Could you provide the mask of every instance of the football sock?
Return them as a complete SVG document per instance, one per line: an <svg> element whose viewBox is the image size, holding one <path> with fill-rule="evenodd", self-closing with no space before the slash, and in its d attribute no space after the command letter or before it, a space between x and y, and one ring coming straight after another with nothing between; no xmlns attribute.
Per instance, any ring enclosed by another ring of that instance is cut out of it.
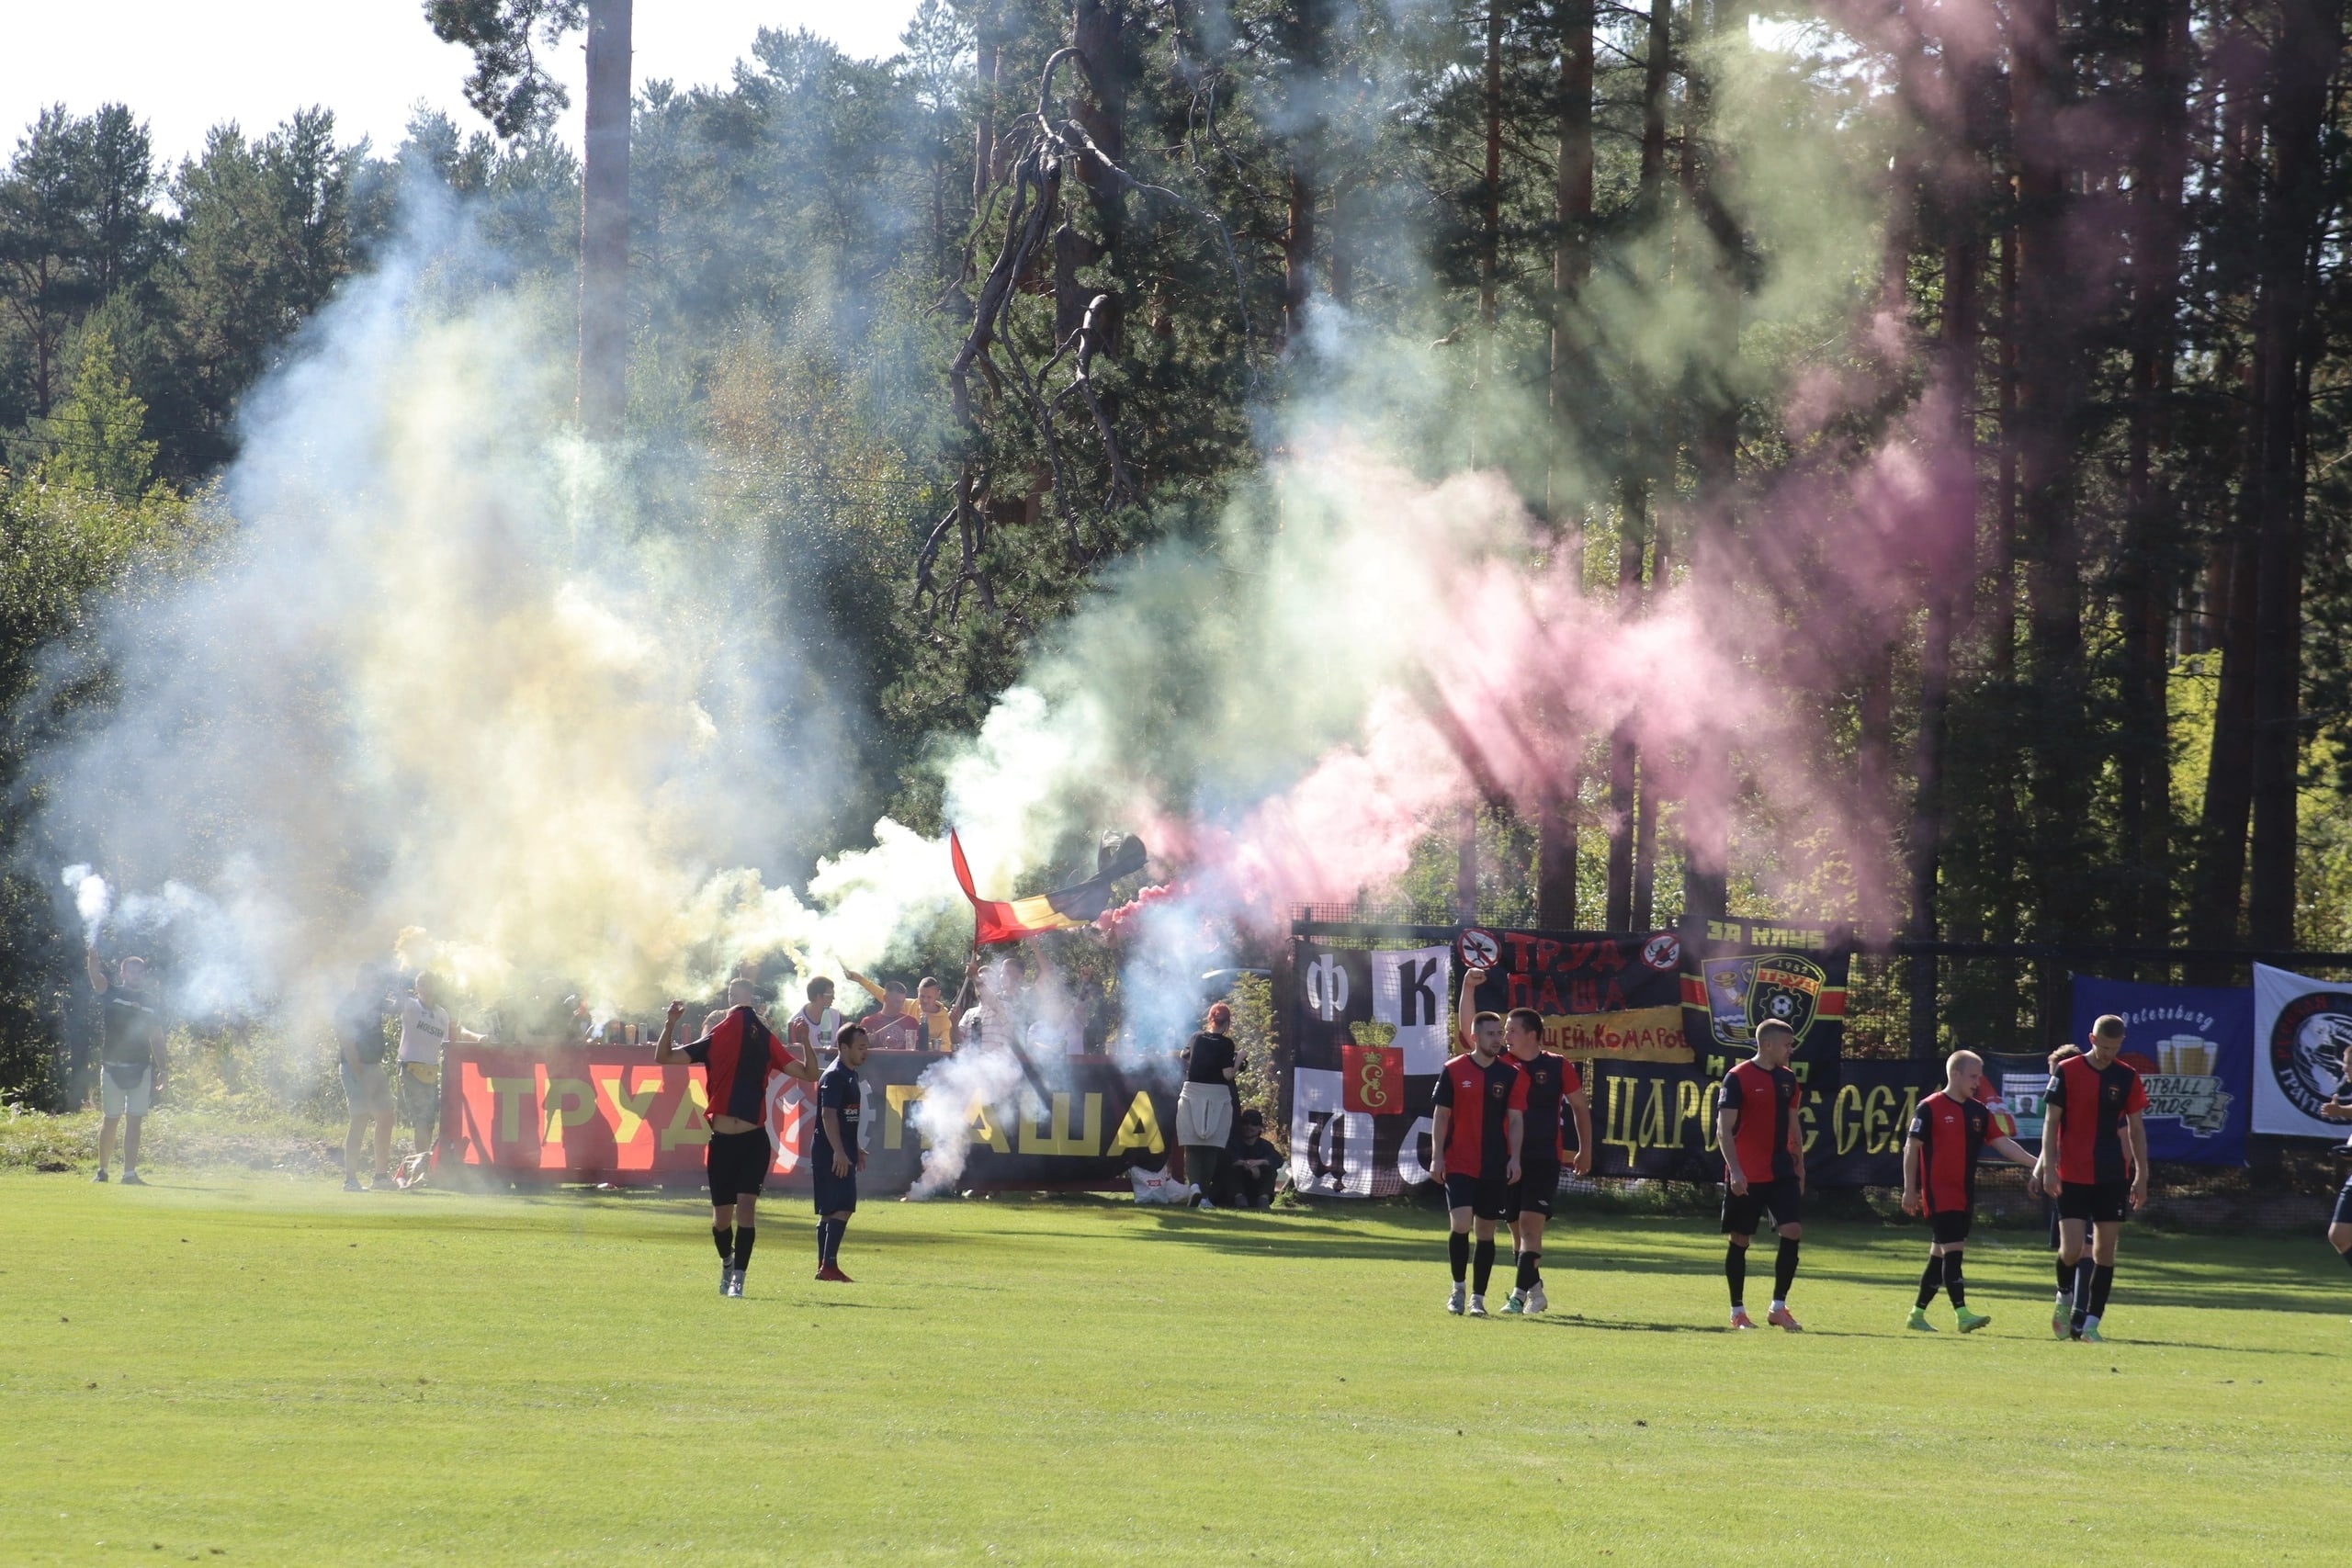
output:
<svg viewBox="0 0 2352 1568"><path fill-rule="evenodd" d="M2113 1265L2095 1266L2088 1316L2095 1318L2104 1316L2115 1272Z"/></svg>
<svg viewBox="0 0 2352 1568"><path fill-rule="evenodd" d="M1729 1289L1730 1303L1735 1310L1744 1306L1744 1292L1747 1247L1736 1244L1728 1244L1724 1265L1724 1272Z"/></svg>
<svg viewBox="0 0 2352 1568"><path fill-rule="evenodd" d="M1965 1286L1962 1274L1962 1252L1951 1250L1942 1256L1945 1288L1955 1309L1965 1308Z"/></svg>
<svg viewBox="0 0 2352 1568"><path fill-rule="evenodd" d="M747 1269L756 1238L756 1228L751 1225L741 1225L736 1230L732 1256L732 1267L739 1274Z"/></svg>
<svg viewBox="0 0 2352 1568"><path fill-rule="evenodd" d="M2096 1264L2091 1254L2086 1250L2076 1265L2072 1294L2072 1323L2078 1330L2091 1309L2090 1303L2095 1289Z"/></svg>
<svg viewBox="0 0 2352 1568"><path fill-rule="evenodd" d="M1931 1256L1920 1279L1916 1304L1922 1311L1930 1304L1938 1292L1944 1274L1944 1259L1939 1256Z"/></svg>
<svg viewBox="0 0 2352 1568"><path fill-rule="evenodd" d="M1469 1235L1460 1232L1450 1232L1449 1236L1449 1258L1453 1280L1458 1284L1464 1282L1470 1259L1471 1243Z"/></svg>
<svg viewBox="0 0 2352 1568"><path fill-rule="evenodd" d="M714 1226L712 1233L715 1247L723 1263L731 1266L733 1249L732 1226Z"/></svg>
<svg viewBox="0 0 2352 1568"><path fill-rule="evenodd" d="M1530 1290L1540 1281L1540 1276L1537 1269L1537 1262L1541 1256L1540 1252L1521 1251L1515 1255L1516 1267L1515 1279L1517 1288L1523 1292Z"/></svg>
<svg viewBox="0 0 2352 1568"><path fill-rule="evenodd" d="M831 1220L820 1216L817 1223L815 1235L818 1259L821 1269L829 1258L829 1240Z"/></svg>
<svg viewBox="0 0 2352 1568"><path fill-rule="evenodd" d="M2062 1298L2071 1299L2075 1269L2076 1265L2060 1258L2055 1264L2057 1294Z"/></svg>
<svg viewBox="0 0 2352 1568"><path fill-rule="evenodd" d="M1776 1303L1783 1304L1797 1272L1800 1243L1795 1239L1782 1237L1780 1242L1775 1269L1774 1300Z"/></svg>
<svg viewBox="0 0 2352 1568"><path fill-rule="evenodd" d="M1491 1237L1477 1240L1475 1247L1472 1285L1472 1294L1484 1296L1492 1274L1497 1247Z"/></svg>
<svg viewBox="0 0 2352 1568"><path fill-rule="evenodd" d="M836 1266L839 1251L848 1222L846 1218L832 1218L822 1222L827 1230L823 1241L824 1250L820 1262L826 1266Z"/></svg>

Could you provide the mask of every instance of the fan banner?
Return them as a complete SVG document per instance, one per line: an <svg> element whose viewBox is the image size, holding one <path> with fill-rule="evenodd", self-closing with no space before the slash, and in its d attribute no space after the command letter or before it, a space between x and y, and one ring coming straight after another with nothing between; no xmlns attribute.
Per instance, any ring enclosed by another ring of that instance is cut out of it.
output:
<svg viewBox="0 0 2352 1568"><path fill-rule="evenodd" d="M452 1046L445 1055L437 1169L448 1179L466 1170L522 1183L687 1184L701 1179L709 1134L703 1072L688 1064L655 1065L646 1046L522 1047ZM1126 1190L1128 1167L1163 1168L1173 1129L1174 1094L1132 1077L1105 1058L1055 1058L1052 1077L1036 1076L1009 1105L969 1107L971 1148L960 1187L983 1190ZM909 1109L924 1097L920 1079L940 1053L870 1052L859 1073L865 1090L867 1164L860 1183L870 1194L903 1193L919 1177L923 1136L909 1121ZM769 1179L770 1190L806 1191L811 1179L806 1165L814 1130L813 1089L776 1075L769 1078L766 1126L776 1151Z"/></svg>
<svg viewBox="0 0 2352 1568"><path fill-rule="evenodd" d="M1717 1078L1739 1060L1753 1055L1755 1030L1768 1021L1786 1022L1796 1033L1794 1063L1810 1088L1826 1089L1839 1069L1851 948L1841 931L1810 923L1726 919L1695 922L1684 934L1680 999L1683 1029L1690 1049Z"/></svg>
<svg viewBox="0 0 2352 1568"><path fill-rule="evenodd" d="M2126 1033L2121 1059L2140 1071L2150 1103L2143 1119L2152 1160L2238 1167L2245 1164L2245 1139L2251 1122L2254 1066L2254 992L2245 987L2201 989L2077 976L2073 977L2072 1038L2086 1044L2097 1018L2109 1013L2124 1020Z"/></svg>
<svg viewBox="0 0 2352 1568"><path fill-rule="evenodd" d="M2352 983L2323 981L2258 964L2253 966L2253 1036L2260 1060L2253 1071L2253 1129L2255 1133L2346 1139L2352 1123L2326 1121L2319 1115L2319 1107L2343 1092L2346 1048L2352 1045Z"/></svg>

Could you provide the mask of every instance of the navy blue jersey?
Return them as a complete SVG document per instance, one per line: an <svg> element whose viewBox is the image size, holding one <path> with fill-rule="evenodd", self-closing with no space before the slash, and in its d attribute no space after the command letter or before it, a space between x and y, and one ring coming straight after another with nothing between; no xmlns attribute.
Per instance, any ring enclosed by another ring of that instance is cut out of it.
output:
<svg viewBox="0 0 2352 1568"><path fill-rule="evenodd" d="M818 1086L818 1119L813 1147L813 1158L817 1171L830 1173L834 1152L824 1125L823 1112L828 1110L835 1111L850 1158L854 1163L860 1144L860 1123L863 1107L862 1083L855 1069L838 1060L820 1076Z"/></svg>

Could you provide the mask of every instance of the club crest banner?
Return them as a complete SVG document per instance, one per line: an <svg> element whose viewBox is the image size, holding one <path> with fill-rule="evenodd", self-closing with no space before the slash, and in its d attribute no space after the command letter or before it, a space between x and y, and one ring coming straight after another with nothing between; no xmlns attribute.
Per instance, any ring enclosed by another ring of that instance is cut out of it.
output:
<svg viewBox="0 0 2352 1568"><path fill-rule="evenodd" d="M2352 1043L2352 983L2323 981L2257 964L2253 970L2253 1033L2257 1059L2253 1070L2253 1130L2257 1133L2346 1139L2352 1123L2329 1122L2319 1116L2319 1107L2338 1094L2343 1082L2344 1049Z"/></svg>
<svg viewBox="0 0 2352 1568"><path fill-rule="evenodd" d="M1796 1033L1795 1060L1828 1076L1837 1073L1841 1052L1850 953L1839 932L1817 925L1727 919L1709 921L1684 934L1680 998L1682 1027L1691 1051L1703 1056L1728 1055L1735 1060L1753 1054L1755 1029L1768 1021L1786 1022Z"/></svg>
<svg viewBox="0 0 2352 1568"><path fill-rule="evenodd" d="M2095 1020L2109 1013L2123 1019L2127 1030L2121 1059L2140 1071L2150 1103L2143 1119L2152 1160L2228 1166L2245 1164L2245 1140L2251 1122L2254 1059L2254 995L2245 988L2184 987L2076 976L2073 978L2072 1021L2075 1040L2087 1041ZM2034 1094L2036 1134L2039 1139L2039 1093Z"/></svg>

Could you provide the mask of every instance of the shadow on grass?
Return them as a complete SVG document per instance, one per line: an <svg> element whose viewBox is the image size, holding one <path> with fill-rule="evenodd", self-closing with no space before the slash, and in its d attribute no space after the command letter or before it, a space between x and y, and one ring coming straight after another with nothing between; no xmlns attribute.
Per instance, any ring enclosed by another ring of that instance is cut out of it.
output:
<svg viewBox="0 0 2352 1568"><path fill-rule="evenodd" d="M2157 1252L2131 1253L2127 1239L2117 1273L2116 1304L2333 1315L2346 1309L2328 1297L2328 1287L2341 1277L2316 1258L2308 1269L2248 1264L2249 1250L2276 1251L2272 1238L2159 1238ZM1426 1236L1328 1229L1288 1223L1288 1217L1178 1211L1152 1214L1159 1240L1256 1258L1292 1247L1302 1254L1351 1261L1433 1263L1444 1258L1443 1224L1434 1216ZM1608 1240L1620 1232L1639 1235L1645 1229L1636 1223L1548 1233L1544 1249L1547 1269L1571 1275L1582 1270L1679 1276L1697 1280L1721 1280L1717 1239L1694 1226L1685 1246L1706 1247L1703 1258L1638 1246L1612 1251ZM1910 1287L1928 1242L1924 1235L1851 1235L1844 1228L1809 1237L1801 1279L1892 1290ZM1973 1253L1987 1265L2023 1266L2030 1274L2047 1268L2053 1255L2016 1247ZM1753 1253L1760 1259L1771 1257L1770 1245L1759 1240ZM1498 1249L1508 1252L1508 1240L1498 1228Z"/></svg>

